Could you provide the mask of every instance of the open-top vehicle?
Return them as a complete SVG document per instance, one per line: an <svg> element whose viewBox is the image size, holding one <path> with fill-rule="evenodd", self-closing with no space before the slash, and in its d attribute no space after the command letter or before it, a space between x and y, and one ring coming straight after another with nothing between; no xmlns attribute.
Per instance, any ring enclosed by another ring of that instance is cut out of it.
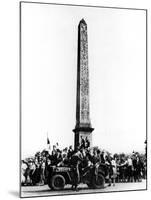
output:
<svg viewBox="0 0 151 200"><path fill-rule="evenodd" d="M105 180L108 176L108 170L106 165L104 164L100 164L97 168L93 166L90 166L80 170L80 183L82 183L87 184L89 188L98 189L104 188L105 182ZM63 167L54 166L50 166L49 170L48 181L47 179L48 185L52 190L60 190L64 188L66 184L71 184L72 186L72 182L74 178L74 175L71 167L67 167L63 166Z"/></svg>

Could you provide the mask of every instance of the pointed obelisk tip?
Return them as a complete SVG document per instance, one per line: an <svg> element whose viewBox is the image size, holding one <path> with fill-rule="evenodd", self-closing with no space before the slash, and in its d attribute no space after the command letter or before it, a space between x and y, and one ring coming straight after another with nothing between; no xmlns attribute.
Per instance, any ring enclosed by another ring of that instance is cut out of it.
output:
<svg viewBox="0 0 151 200"><path fill-rule="evenodd" d="M80 21L80 25L81 23L86 24L85 20L82 18Z"/></svg>

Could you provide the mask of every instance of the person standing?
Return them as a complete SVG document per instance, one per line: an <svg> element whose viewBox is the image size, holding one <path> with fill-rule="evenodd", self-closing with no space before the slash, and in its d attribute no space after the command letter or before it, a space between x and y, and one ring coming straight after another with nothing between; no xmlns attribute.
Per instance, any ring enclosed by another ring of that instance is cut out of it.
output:
<svg viewBox="0 0 151 200"><path fill-rule="evenodd" d="M21 184L23 185L27 184L27 170L28 166L26 162L23 160L22 159L21 168Z"/></svg>
<svg viewBox="0 0 151 200"><path fill-rule="evenodd" d="M67 154L67 158L70 159L74 153L74 151L72 147L73 146L69 146L69 148Z"/></svg>
<svg viewBox="0 0 151 200"><path fill-rule="evenodd" d="M85 141L83 137L81 136L80 149L85 148Z"/></svg>
<svg viewBox="0 0 151 200"><path fill-rule="evenodd" d="M133 168L133 165L132 160L130 156L128 156L127 163L127 179L128 177L127 182L133 182L133 170L132 172Z"/></svg>
<svg viewBox="0 0 151 200"><path fill-rule="evenodd" d="M105 159L105 163L108 168L109 176L108 182L109 182L108 186L111 186L112 180L113 170L111 160L111 156L107 155L106 155Z"/></svg>
<svg viewBox="0 0 151 200"><path fill-rule="evenodd" d="M76 191L78 191L78 188L77 187L80 181L80 178L79 165L82 160L82 155L80 151L78 150L77 149L73 155L72 154L71 161L71 167L73 175L72 182L72 189Z"/></svg>
<svg viewBox="0 0 151 200"><path fill-rule="evenodd" d="M86 136L85 141L85 148L89 148L90 146L90 142L88 138Z"/></svg>
<svg viewBox="0 0 151 200"><path fill-rule="evenodd" d="M103 163L104 165L105 161L105 153L106 152L102 151L100 157L101 155L101 163Z"/></svg>
<svg viewBox="0 0 151 200"><path fill-rule="evenodd" d="M136 167L136 171L138 182L142 181L142 177L141 176L143 165L139 156L137 156L136 161L136 165L137 163Z"/></svg>
<svg viewBox="0 0 151 200"><path fill-rule="evenodd" d="M115 186L115 182L117 175L117 169L116 158L114 157L115 158L111 158L111 162L113 174L112 175L113 186Z"/></svg>

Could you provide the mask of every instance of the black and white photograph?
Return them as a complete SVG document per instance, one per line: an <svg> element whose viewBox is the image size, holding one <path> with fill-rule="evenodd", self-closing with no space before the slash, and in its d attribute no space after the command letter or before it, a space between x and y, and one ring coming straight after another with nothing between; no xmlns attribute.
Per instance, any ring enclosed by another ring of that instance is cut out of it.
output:
<svg viewBox="0 0 151 200"><path fill-rule="evenodd" d="M71 195L97 193L104 193L147 190L147 75L147 10L139 8L109 7L45 3L20 2L20 117L20 197L27 197Z"/></svg>

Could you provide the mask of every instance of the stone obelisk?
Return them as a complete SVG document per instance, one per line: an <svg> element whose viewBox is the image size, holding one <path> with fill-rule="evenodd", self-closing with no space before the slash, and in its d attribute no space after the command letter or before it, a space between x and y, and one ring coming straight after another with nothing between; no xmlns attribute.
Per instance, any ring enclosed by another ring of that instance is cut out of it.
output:
<svg viewBox="0 0 151 200"><path fill-rule="evenodd" d="M77 66L77 88L76 107L76 125L74 130L73 130L75 134L74 144L74 148L77 148L81 143L81 139L82 137L85 141L86 137L90 143L90 147L92 144L92 131L95 129L91 127L90 117L89 106L89 78L88 59L88 42L87 29L87 25L84 19L83 19L79 22L78 31L78 47Z"/></svg>

